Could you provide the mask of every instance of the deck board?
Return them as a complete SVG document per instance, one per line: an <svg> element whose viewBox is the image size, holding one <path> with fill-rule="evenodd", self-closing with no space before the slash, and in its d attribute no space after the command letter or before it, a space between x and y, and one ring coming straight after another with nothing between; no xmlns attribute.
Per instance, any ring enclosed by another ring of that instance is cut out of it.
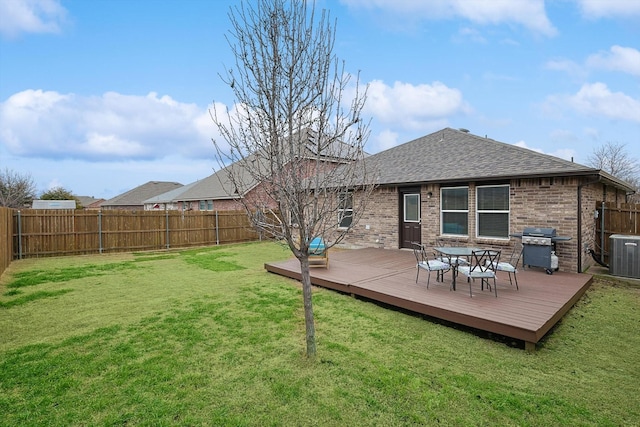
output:
<svg viewBox="0 0 640 427"><path fill-rule="evenodd" d="M416 275L415 260L412 251L366 248L350 250L331 251L329 268L314 268L310 270L312 284L341 292L359 296L446 321L524 341L529 348L539 342L582 296L591 284L592 276L587 274L557 272L552 275L546 274L543 269L518 269L519 290L509 284L508 274L498 273L498 298L489 290L480 291L479 282L472 283L473 297L469 297L469 286L464 276L458 278L456 291L450 290L451 273L446 273L444 282L437 282L435 273L431 274L430 286L427 290L427 272L421 271L419 283L415 282ZM300 266L296 258L281 262L264 264L267 271L300 280Z"/></svg>

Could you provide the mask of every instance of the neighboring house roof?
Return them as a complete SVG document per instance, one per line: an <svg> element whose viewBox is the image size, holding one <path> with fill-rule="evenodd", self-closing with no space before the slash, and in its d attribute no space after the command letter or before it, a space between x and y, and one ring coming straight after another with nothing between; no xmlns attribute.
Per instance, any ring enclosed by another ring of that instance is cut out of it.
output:
<svg viewBox="0 0 640 427"><path fill-rule="evenodd" d="M237 163L220 170L208 177L191 184L190 188L180 194L172 200L179 201L186 201L232 199L241 196L245 194L238 194L237 190L233 184L228 178L227 172L228 168L233 168L237 173L241 173L245 170ZM245 172L243 182L249 183L244 187L247 191L255 187L258 183L250 178Z"/></svg>
<svg viewBox="0 0 640 427"><path fill-rule="evenodd" d="M150 198L143 201L144 205L145 204L170 203L179 200L183 200L181 197L183 193L184 193L202 181L196 181L196 182L182 186L156 196Z"/></svg>
<svg viewBox="0 0 640 427"><path fill-rule="evenodd" d="M416 183L436 183L502 180L517 178L551 176L574 176L597 175L612 185L627 190L634 190L630 184L618 179L603 171L513 145L474 135L464 131L446 128L371 156L365 159L367 170L374 170L379 178L377 182L381 185L394 185Z"/></svg>
<svg viewBox="0 0 640 427"><path fill-rule="evenodd" d="M102 198L98 199L90 196L76 196L76 198L84 208L96 206L98 204L106 200Z"/></svg>
<svg viewBox="0 0 640 427"><path fill-rule="evenodd" d="M136 205L143 206L145 200L158 195L183 186L182 184L175 182L151 181L144 184L115 197L104 202L101 206L131 206Z"/></svg>
<svg viewBox="0 0 640 427"><path fill-rule="evenodd" d="M245 159L236 162L216 172L208 177L185 186L174 191L162 194L144 201L145 204L154 203L166 203L182 201L217 200L234 199L244 196L260 183L253 177L245 166L248 163L260 162L263 170L268 171L269 165L265 155L258 153L247 156ZM349 161L346 153L352 153L354 148L339 140L332 140L323 145L319 159L323 161L338 163ZM311 159L317 158L318 145L316 137L317 133L309 130L305 130L295 134L293 138L298 138L305 145L301 146L301 157ZM239 190L229 179L230 172L237 181L244 183ZM252 169L261 166L253 164Z"/></svg>

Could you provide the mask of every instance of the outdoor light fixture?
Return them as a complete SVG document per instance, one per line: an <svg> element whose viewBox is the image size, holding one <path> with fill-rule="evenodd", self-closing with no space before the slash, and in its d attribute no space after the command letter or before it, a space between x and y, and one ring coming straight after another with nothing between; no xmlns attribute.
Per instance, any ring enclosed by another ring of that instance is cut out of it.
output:
<svg viewBox="0 0 640 427"><path fill-rule="evenodd" d="M433 194L430 190L427 194L427 198L430 199L433 195Z"/></svg>

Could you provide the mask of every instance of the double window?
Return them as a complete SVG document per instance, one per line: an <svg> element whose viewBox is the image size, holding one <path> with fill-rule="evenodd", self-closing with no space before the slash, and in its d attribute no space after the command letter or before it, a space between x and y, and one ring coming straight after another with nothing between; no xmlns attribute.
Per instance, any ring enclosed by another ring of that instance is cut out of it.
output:
<svg viewBox="0 0 640 427"><path fill-rule="evenodd" d="M509 238L509 185L488 185L476 187L476 217L476 236L487 238ZM446 187L441 189L441 235L456 235L469 236L469 187Z"/></svg>
<svg viewBox="0 0 640 427"><path fill-rule="evenodd" d="M213 210L213 200L200 200L199 205L199 210L202 211L208 210L209 211Z"/></svg>

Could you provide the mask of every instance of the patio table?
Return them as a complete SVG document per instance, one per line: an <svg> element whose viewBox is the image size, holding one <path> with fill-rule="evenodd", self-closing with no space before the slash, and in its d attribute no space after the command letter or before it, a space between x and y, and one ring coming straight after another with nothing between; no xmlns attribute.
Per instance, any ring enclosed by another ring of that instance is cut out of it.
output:
<svg viewBox="0 0 640 427"><path fill-rule="evenodd" d="M458 266L459 264L458 259L465 256L468 261L472 255L474 251L478 251L482 249L475 247L434 247L434 251L438 252L445 257L449 258L450 261L455 258L455 262L448 262L452 267L452 287L455 292L456 288L456 278L458 271Z"/></svg>

